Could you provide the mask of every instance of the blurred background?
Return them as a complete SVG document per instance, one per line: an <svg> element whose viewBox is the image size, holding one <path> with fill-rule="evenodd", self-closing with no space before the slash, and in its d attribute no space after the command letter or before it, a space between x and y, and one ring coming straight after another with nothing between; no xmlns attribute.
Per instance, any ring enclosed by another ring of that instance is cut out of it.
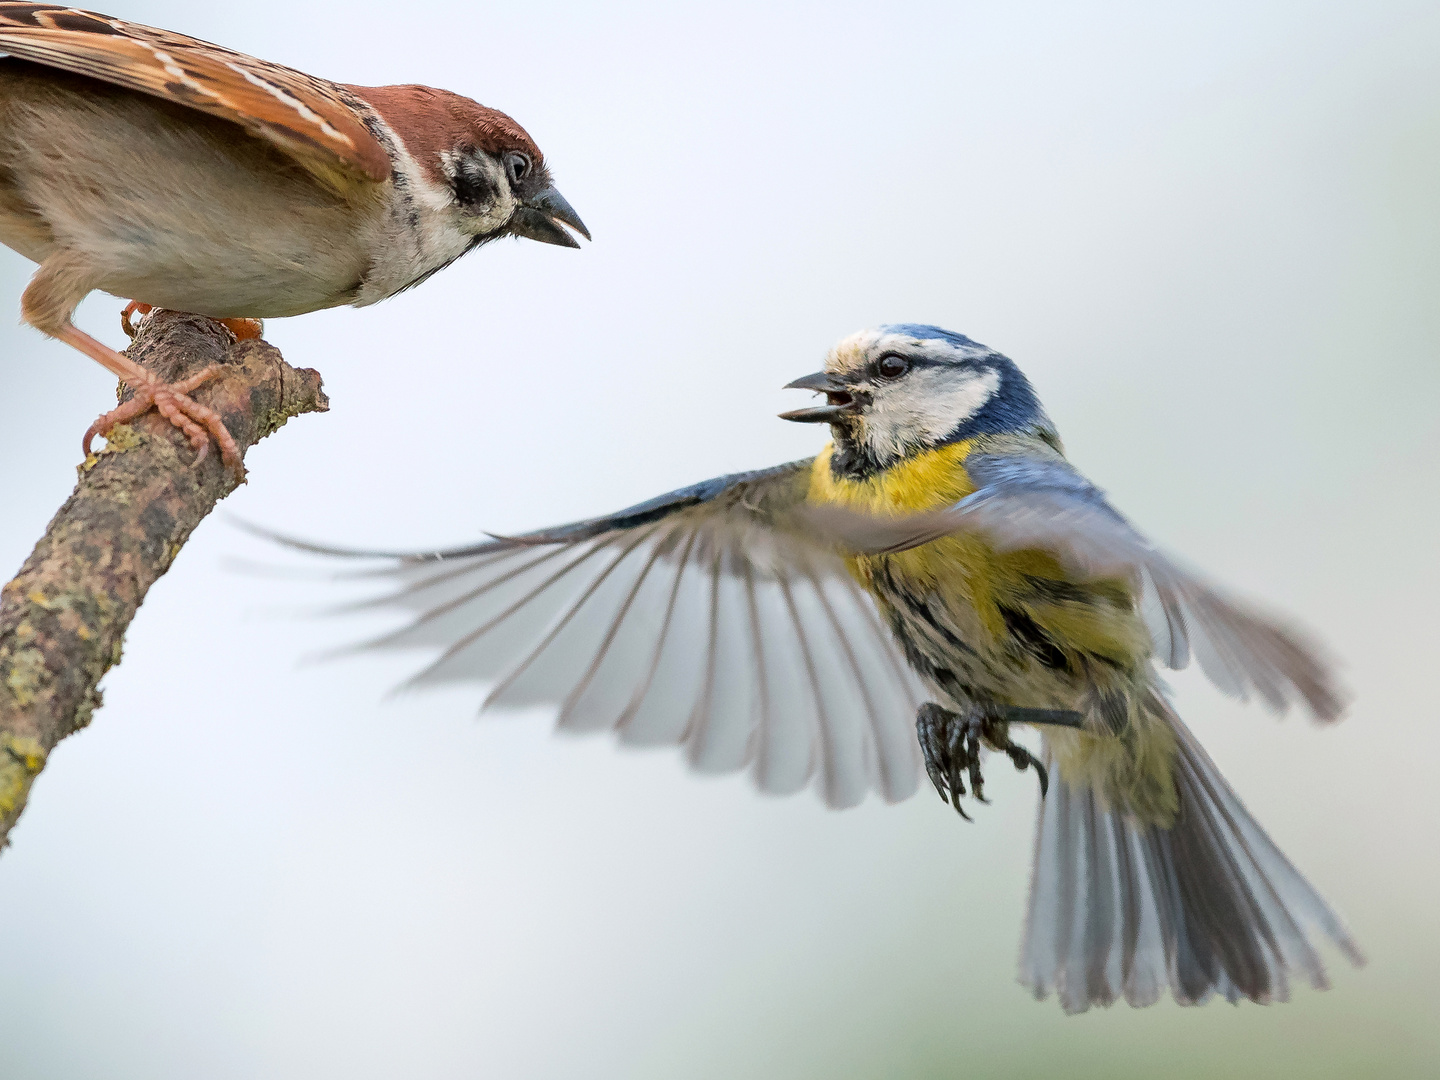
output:
<svg viewBox="0 0 1440 1080"><path fill-rule="evenodd" d="M439 84L513 113L535 137L596 240L582 252L504 241L384 305L270 323L268 336L294 364L322 369L334 411L298 421L250 455L250 483L204 524L140 613L92 727L57 748L0 863L0 1074L9 1080L374 1077L1412 1077L1440 1071L1436 632L1440 579L1440 11L1433 2L1133 4L602 5L255 1L234 5L134 1L109 10L348 82ZM992 769L992 805L967 826L933 796L830 814L811 796L767 800L742 777L696 780L672 751L619 752L608 737L556 738L544 713L475 718L477 689L384 699L418 661L401 655L305 666L300 659L377 627L294 615L338 598L322 586L238 575L228 558L274 558L223 514L330 542L428 547L605 512L689 482L811 454L824 434L774 419L803 401L779 390L844 333L881 321L938 322L1003 350L1028 371L1079 465L1154 537L1241 591L1294 614L1342 655L1357 701L1348 722L1328 731L1229 703L1188 675L1177 679L1181 711L1278 843L1347 917L1371 959L1357 972L1331 952L1334 989L1270 1007L1115 1008L1070 1019L1014 982L1036 800L1033 778ZM10 318L0 319L3 577L18 567L72 486L81 430L114 400L111 379ZM79 324L119 347L118 301L95 296ZM0 249L0 294L13 312L31 265Z"/></svg>

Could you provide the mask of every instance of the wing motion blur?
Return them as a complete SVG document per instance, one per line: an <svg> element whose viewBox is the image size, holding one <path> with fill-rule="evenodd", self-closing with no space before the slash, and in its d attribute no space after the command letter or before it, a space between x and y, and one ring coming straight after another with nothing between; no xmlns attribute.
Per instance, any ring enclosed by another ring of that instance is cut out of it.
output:
<svg viewBox="0 0 1440 1080"><path fill-rule="evenodd" d="M913 795L922 775L913 719L924 694L882 625L872 602L849 577L839 556L807 539L795 515L807 491L809 460L766 470L722 477L650 500L614 515L437 553L389 556L376 573L397 587L364 607L400 609L414 616L403 628L368 644L367 648L439 647L441 656L411 680L414 686L472 680L491 685L485 707L559 706L559 727L579 731L615 729L627 744L683 746L691 766L704 773L749 769L761 790L780 795L814 784L830 806L853 806L872 790L891 802ZM294 544L320 554L378 557L369 553Z"/></svg>
<svg viewBox="0 0 1440 1080"><path fill-rule="evenodd" d="M1080 578L1129 577L1141 588L1141 609L1153 640L1157 659L1174 670L1186 667L1193 652L1206 676L1222 690L1245 701L1254 695L1276 712L1302 702L1318 721L1333 721L1342 715L1346 699L1321 651L1297 631L1227 595L1159 551L1109 504L1102 492L1059 456L971 453L964 465L977 490L958 503L937 511L898 517L877 517L837 507L808 507L801 514L819 542L873 555L906 550L955 532L978 532L999 550L1041 549L1050 552Z"/></svg>

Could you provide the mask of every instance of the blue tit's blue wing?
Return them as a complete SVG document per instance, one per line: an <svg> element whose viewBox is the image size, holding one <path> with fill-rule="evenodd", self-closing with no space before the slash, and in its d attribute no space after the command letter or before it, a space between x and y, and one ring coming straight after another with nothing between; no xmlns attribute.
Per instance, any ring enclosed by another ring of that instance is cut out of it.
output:
<svg viewBox="0 0 1440 1080"><path fill-rule="evenodd" d="M1171 668L1184 668L1194 650L1206 675L1224 691L1245 700L1253 694L1279 712L1297 700L1305 703L1317 720L1334 720L1343 712L1344 696L1321 652L1294 629L1228 596L1161 552L1110 505L1103 493L1056 453L1037 450L1032 453L972 453L963 463L977 489L970 496L943 510L901 517L875 517L828 506L803 513L820 538L848 550L876 554L907 550L954 532L979 532L999 550L1041 549L1053 553L1077 578L1129 578L1135 582L1141 611L1151 632L1157 658Z"/></svg>
<svg viewBox="0 0 1440 1080"><path fill-rule="evenodd" d="M404 626L364 647L439 649L440 655L411 681L415 686L462 680L490 684L485 706L558 705L560 727L573 730L616 729L629 744L682 744L693 767L709 773L750 768L763 791L789 793L814 782L830 805L854 805L871 789L893 802L916 791L921 773L913 723L922 692L863 593L833 551L814 544L793 520L808 488L809 460L772 469L721 477L647 501L612 515L427 555L360 552L289 542L313 553L385 559L364 573L391 580L396 587L362 607L401 609L410 617Z"/></svg>

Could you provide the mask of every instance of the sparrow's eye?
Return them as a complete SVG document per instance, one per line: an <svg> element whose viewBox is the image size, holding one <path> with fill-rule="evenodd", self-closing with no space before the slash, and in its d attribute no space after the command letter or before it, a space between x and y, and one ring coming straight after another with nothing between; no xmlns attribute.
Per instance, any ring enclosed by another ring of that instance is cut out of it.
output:
<svg viewBox="0 0 1440 1080"><path fill-rule="evenodd" d="M526 155L519 152L511 152L506 157L506 165L512 185L517 185L529 174L531 167L531 159Z"/></svg>
<svg viewBox="0 0 1440 1080"><path fill-rule="evenodd" d="M887 379L896 379L907 373L910 368L910 362L903 357L895 354L887 354L879 359L877 366L878 374Z"/></svg>

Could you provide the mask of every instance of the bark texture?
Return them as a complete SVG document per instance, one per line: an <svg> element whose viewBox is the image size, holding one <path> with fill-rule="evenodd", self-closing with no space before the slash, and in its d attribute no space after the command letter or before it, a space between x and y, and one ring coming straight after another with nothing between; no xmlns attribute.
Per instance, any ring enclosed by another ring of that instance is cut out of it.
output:
<svg viewBox="0 0 1440 1080"><path fill-rule="evenodd" d="M66 736L88 725L101 702L98 681L120 659L124 634L151 586L166 572L195 528L238 483L213 446L200 465L184 437L153 411L112 432L105 449L79 466L79 482L14 580L0 590L0 848L4 845L51 750ZM317 371L291 369L276 349L259 339L237 343L228 330L206 318L158 310L143 322L128 355L170 382L214 364L224 365L226 374L196 391L195 399L218 411L242 452L301 412L323 412L329 407Z"/></svg>

